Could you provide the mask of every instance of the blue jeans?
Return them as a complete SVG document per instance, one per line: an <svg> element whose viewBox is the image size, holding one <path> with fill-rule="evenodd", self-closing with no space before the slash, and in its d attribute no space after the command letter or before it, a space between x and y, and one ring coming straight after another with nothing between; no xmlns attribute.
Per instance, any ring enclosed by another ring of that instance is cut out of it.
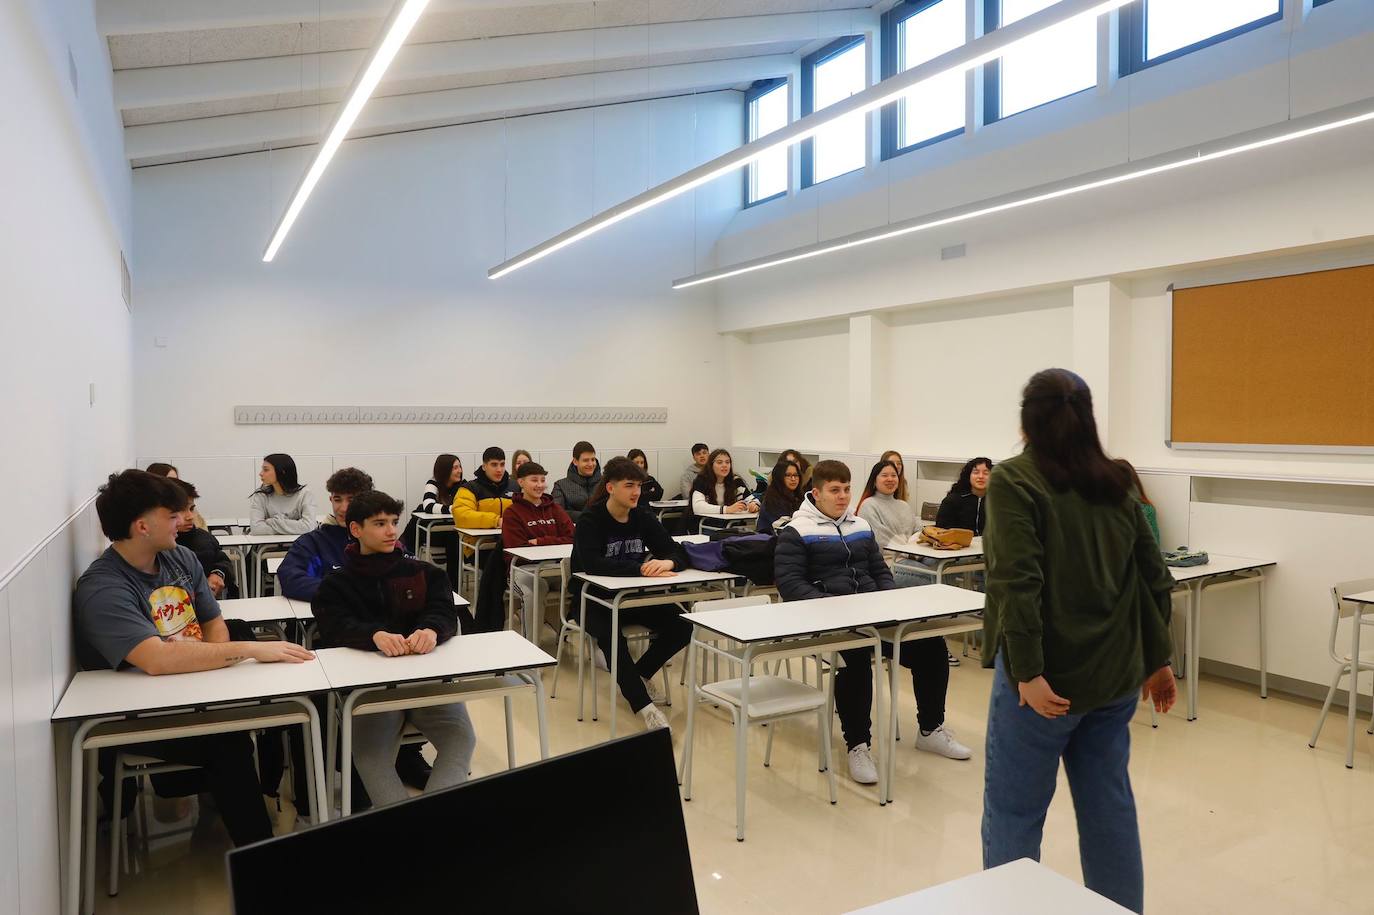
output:
<svg viewBox="0 0 1374 915"><path fill-rule="evenodd" d="M1087 713L1047 720L1028 706L1019 706L1019 696L999 653L991 695L986 745L985 789L982 831L984 869L992 868L1024 857L1039 861L1044 822L1055 791L1060 758L1064 762L1078 825L1082 871L1086 887L1137 913L1143 911L1143 869L1136 810L1127 767L1130 753L1129 723L1134 714L1137 698L1134 694Z"/></svg>

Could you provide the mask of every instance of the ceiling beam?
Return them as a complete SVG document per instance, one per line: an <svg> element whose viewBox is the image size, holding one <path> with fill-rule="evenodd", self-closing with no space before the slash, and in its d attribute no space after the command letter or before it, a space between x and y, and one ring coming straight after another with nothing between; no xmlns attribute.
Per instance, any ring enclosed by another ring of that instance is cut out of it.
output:
<svg viewBox="0 0 1374 915"><path fill-rule="evenodd" d="M390 68L381 86L421 80L587 62L650 57L833 38L846 33L851 24L848 13L791 14L574 31L407 45ZM367 52L359 50L115 71L114 91L117 108L124 110L319 90L340 90L348 86Z"/></svg>
<svg viewBox="0 0 1374 915"><path fill-rule="evenodd" d="M374 98L362 113L351 136L367 136L530 113L729 88L761 79L788 75L797 63L791 55L765 56L501 84L490 86ZM134 166L317 143L324 125L330 124L336 105L321 105L132 127L125 129L125 150Z"/></svg>

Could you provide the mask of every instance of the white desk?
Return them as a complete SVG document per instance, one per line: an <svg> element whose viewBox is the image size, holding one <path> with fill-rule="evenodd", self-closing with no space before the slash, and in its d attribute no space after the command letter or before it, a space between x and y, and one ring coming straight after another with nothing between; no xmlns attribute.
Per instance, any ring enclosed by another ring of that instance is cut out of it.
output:
<svg viewBox="0 0 1374 915"><path fill-rule="evenodd" d="M502 528L474 528L456 527L455 529L460 536L459 555L459 579L460 587L463 580L463 572L471 569L472 593L470 598L474 603L478 596L481 555L482 551L499 548L502 534ZM472 563L468 562L466 546L470 548Z"/></svg>
<svg viewBox="0 0 1374 915"><path fill-rule="evenodd" d="M698 523L698 534L704 534L708 531L718 531L741 527L748 527L751 531L756 527L759 511L727 514L697 515Z"/></svg>
<svg viewBox="0 0 1374 915"><path fill-rule="evenodd" d="M1204 591L1254 583L1257 587L1259 642L1260 698L1267 698L1267 664L1266 621L1263 594L1264 569L1275 566L1275 561L1213 554L1209 554L1209 562L1203 565L1188 567L1170 567L1170 572L1177 586L1186 589L1189 594L1188 608L1185 620L1185 642L1187 721L1197 720L1198 668L1202 600Z"/></svg>
<svg viewBox="0 0 1374 915"><path fill-rule="evenodd" d="M324 807L317 802L325 779L318 715L308 695L327 691L330 685L319 662L262 664L249 660L224 669L153 677L136 670L79 672L73 678L50 720L72 722L69 851L66 857L67 875L66 911L72 915L80 911L83 844L86 858L84 912L94 912L94 872L97 750L103 748L288 725L301 725L313 764L307 780L312 808L324 817Z"/></svg>
<svg viewBox="0 0 1374 915"><path fill-rule="evenodd" d="M944 915L957 912L963 915L1086 915L1118 915L1128 910L1072 881L1029 859L1020 860L849 913L849 915Z"/></svg>
<svg viewBox="0 0 1374 915"><path fill-rule="evenodd" d="M957 572L978 571L984 569L984 552L981 537L974 537L970 547L954 550L937 550L925 544L893 541L882 548L900 556L917 558L935 563L933 569L927 570L933 576L935 583L942 583L945 575Z"/></svg>
<svg viewBox="0 0 1374 915"><path fill-rule="evenodd" d="M877 741L886 751L880 767L879 802L883 805L892 799L891 776L895 751L895 717L899 662L897 646L904 640L940 636L982 623L974 616L984 609L983 593L941 584L686 614L694 626L743 645L736 656L745 672L761 653L799 655L835 652L853 647L874 647L874 663ZM880 642L894 642L894 658L891 666L889 715L884 728L881 682L882 674ZM687 667L694 684L697 673L695 655L698 650L712 650L695 634ZM692 739L696 701L688 709L687 742ZM864 633L863 639L840 642L844 632ZM690 767L684 767L683 782L690 793ZM689 696L695 698L695 685ZM743 692L747 699L747 680Z"/></svg>
<svg viewBox="0 0 1374 915"><path fill-rule="evenodd" d="M217 601L224 619L238 619L253 625L291 621L297 619L297 613L290 600L281 595L265 597L233 599Z"/></svg>
<svg viewBox="0 0 1374 915"><path fill-rule="evenodd" d="M417 521L416 534L418 543L414 545L416 557L432 563L432 538L434 533L456 530L450 513L424 513L416 512L411 515Z"/></svg>
<svg viewBox="0 0 1374 915"><path fill-rule="evenodd" d="M651 501L647 504L661 522L668 517L680 517L684 516L690 503L688 499L667 499Z"/></svg>
<svg viewBox="0 0 1374 915"><path fill-rule="evenodd" d="M514 632L500 631L454 637L428 654L389 658L379 653L346 648L323 649L316 654L334 691L348 691L342 710L342 814L351 813L351 763L353 716L462 702L485 696L502 695L505 703L508 759L511 768L515 766L512 694L530 689L536 698L541 759L548 756L546 708L541 670L557 665L555 659ZM334 711L335 693L330 692L328 749L331 759L337 738Z"/></svg>
<svg viewBox="0 0 1374 915"><path fill-rule="evenodd" d="M1374 590L1348 595L1344 600L1354 604L1354 616L1352 622L1352 648L1351 659L1360 658L1362 619L1367 607L1374 604ZM1347 722L1348 733L1346 767L1353 768L1354 743L1357 712L1357 703L1353 701L1348 703ZM1355 661L1352 665L1352 670L1356 670L1359 662ZM1355 676L1352 672L1352 684Z"/></svg>
<svg viewBox="0 0 1374 915"><path fill-rule="evenodd" d="M250 518L212 518L205 521L207 529L212 532L219 530L229 534L234 534L235 530L246 531L250 526Z"/></svg>
<svg viewBox="0 0 1374 915"><path fill-rule="evenodd" d="M733 583L742 576L727 572L708 572L688 568L668 577L628 577L576 574L584 583L581 592L579 623L584 633L587 601L600 604L610 611L611 644L603 648L609 665L612 696L610 707L610 737L616 737L618 652L620 613L622 609L678 603L693 603L700 600L731 597ZM582 688L586 653L578 650L579 700L578 720L582 722L584 692ZM596 667L592 664L592 718L597 721Z"/></svg>
<svg viewBox="0 0 1374 915"><path fill-rule="evenodd" d="M262 535L240 534L219 538L219 542L222 547L233 549L238 562L240 588L242 593L248 593L247 565L249 556L254 556L254 579L252 596L262 596L263 577L260 558L266 548L274 546L288 546L299 538L300 534L268 534Z"/></svg>

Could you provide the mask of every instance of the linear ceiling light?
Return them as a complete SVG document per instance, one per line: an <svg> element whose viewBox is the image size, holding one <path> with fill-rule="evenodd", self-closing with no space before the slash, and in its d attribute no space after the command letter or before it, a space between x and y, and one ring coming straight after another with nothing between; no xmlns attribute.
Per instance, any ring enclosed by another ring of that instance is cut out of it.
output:
<svg viewBox="0 0 1374 915"><path fill-rule="evenodd" d="M867 113L897 100L915 86L948 73L967 71L1002 57L1009 50L1047 30L1081 17L1096 17L1126 5L1134 0L1064 0L882 81L821 110L801 118L761 138L754 140L623 202L527 250L488 271L488 277L495 280L608 227L738 169L776 149L786 147L812 137L831 122L857 112Z"/></svg>
<svg viewBox="0 0 1374 915"><path fill-rule="evenodd" d="M314 160L296 189L290 203L280 219L262 258L263 262L271 262L300 213L304 205L333 157L430 0L398 0L382 30L382 38L363 65Z"/></svg>
<svg viewBox="0 0 1374 915"><path fill-rule="evenodd" d="M1211 143L1163 154L1102 171L1087 180L1080 177L964 207L945 211L760 258L676 280L672 288L682 289L788 263L1002 212L1208 162L1374 120L1374 111L1367 100L1359 103L1297 119Z"/></svg>

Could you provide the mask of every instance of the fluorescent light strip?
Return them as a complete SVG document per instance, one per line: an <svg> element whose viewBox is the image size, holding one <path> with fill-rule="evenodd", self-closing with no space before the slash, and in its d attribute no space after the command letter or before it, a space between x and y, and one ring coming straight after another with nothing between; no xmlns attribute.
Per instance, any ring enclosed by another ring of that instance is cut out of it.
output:
<svg viewBox="0 0 1374 915"><path fill-rule="evenodd" d="M1363 101L1364 110L1354 114L1321 113L1322 122L1295 129L1294 124L1313 121L1311 117L1288 122L1281 126L1289 129L1275 135L1273 127L1251 132L1253 139L1209 151L1203 145L1184 152L1167 153L1144 161L1155 164L1132 163L1103 173L1101 177L1081 183L1055 186L1030 194L980 206L972 210L946 211L947 215L924 217L750 261L674 281L673 289L683 289L838 251L1019 208L1196 165L1374 120L1374 111ZM1348 111L1352 106L1347 106L1339 112Z"/></svg>
<svg viewBox="0 0 1374 915"><path fill-rule="evenodd" d="M289 205L280 220L262 258L263 262L271 262L333 157L430 0L399 0L383 28L383 37L359 73L314 160L298 186Z"/></svg>
<svg viewBox="0 0 1374 915"><path fill-rule="evenodd" d="M625 201L525 251L488 271L488 277L496 280L602 230L749 164L778 148L787 147L812 137L830 123L856 112L867 113L899 99L917 85L952 72L965 72L1002 57L1005 53L1049 29L1083 17L1095 17L1115 10L1135 0L1065 0L880 82L833 105L806 116L766 136L746 144Z"/></svg>

